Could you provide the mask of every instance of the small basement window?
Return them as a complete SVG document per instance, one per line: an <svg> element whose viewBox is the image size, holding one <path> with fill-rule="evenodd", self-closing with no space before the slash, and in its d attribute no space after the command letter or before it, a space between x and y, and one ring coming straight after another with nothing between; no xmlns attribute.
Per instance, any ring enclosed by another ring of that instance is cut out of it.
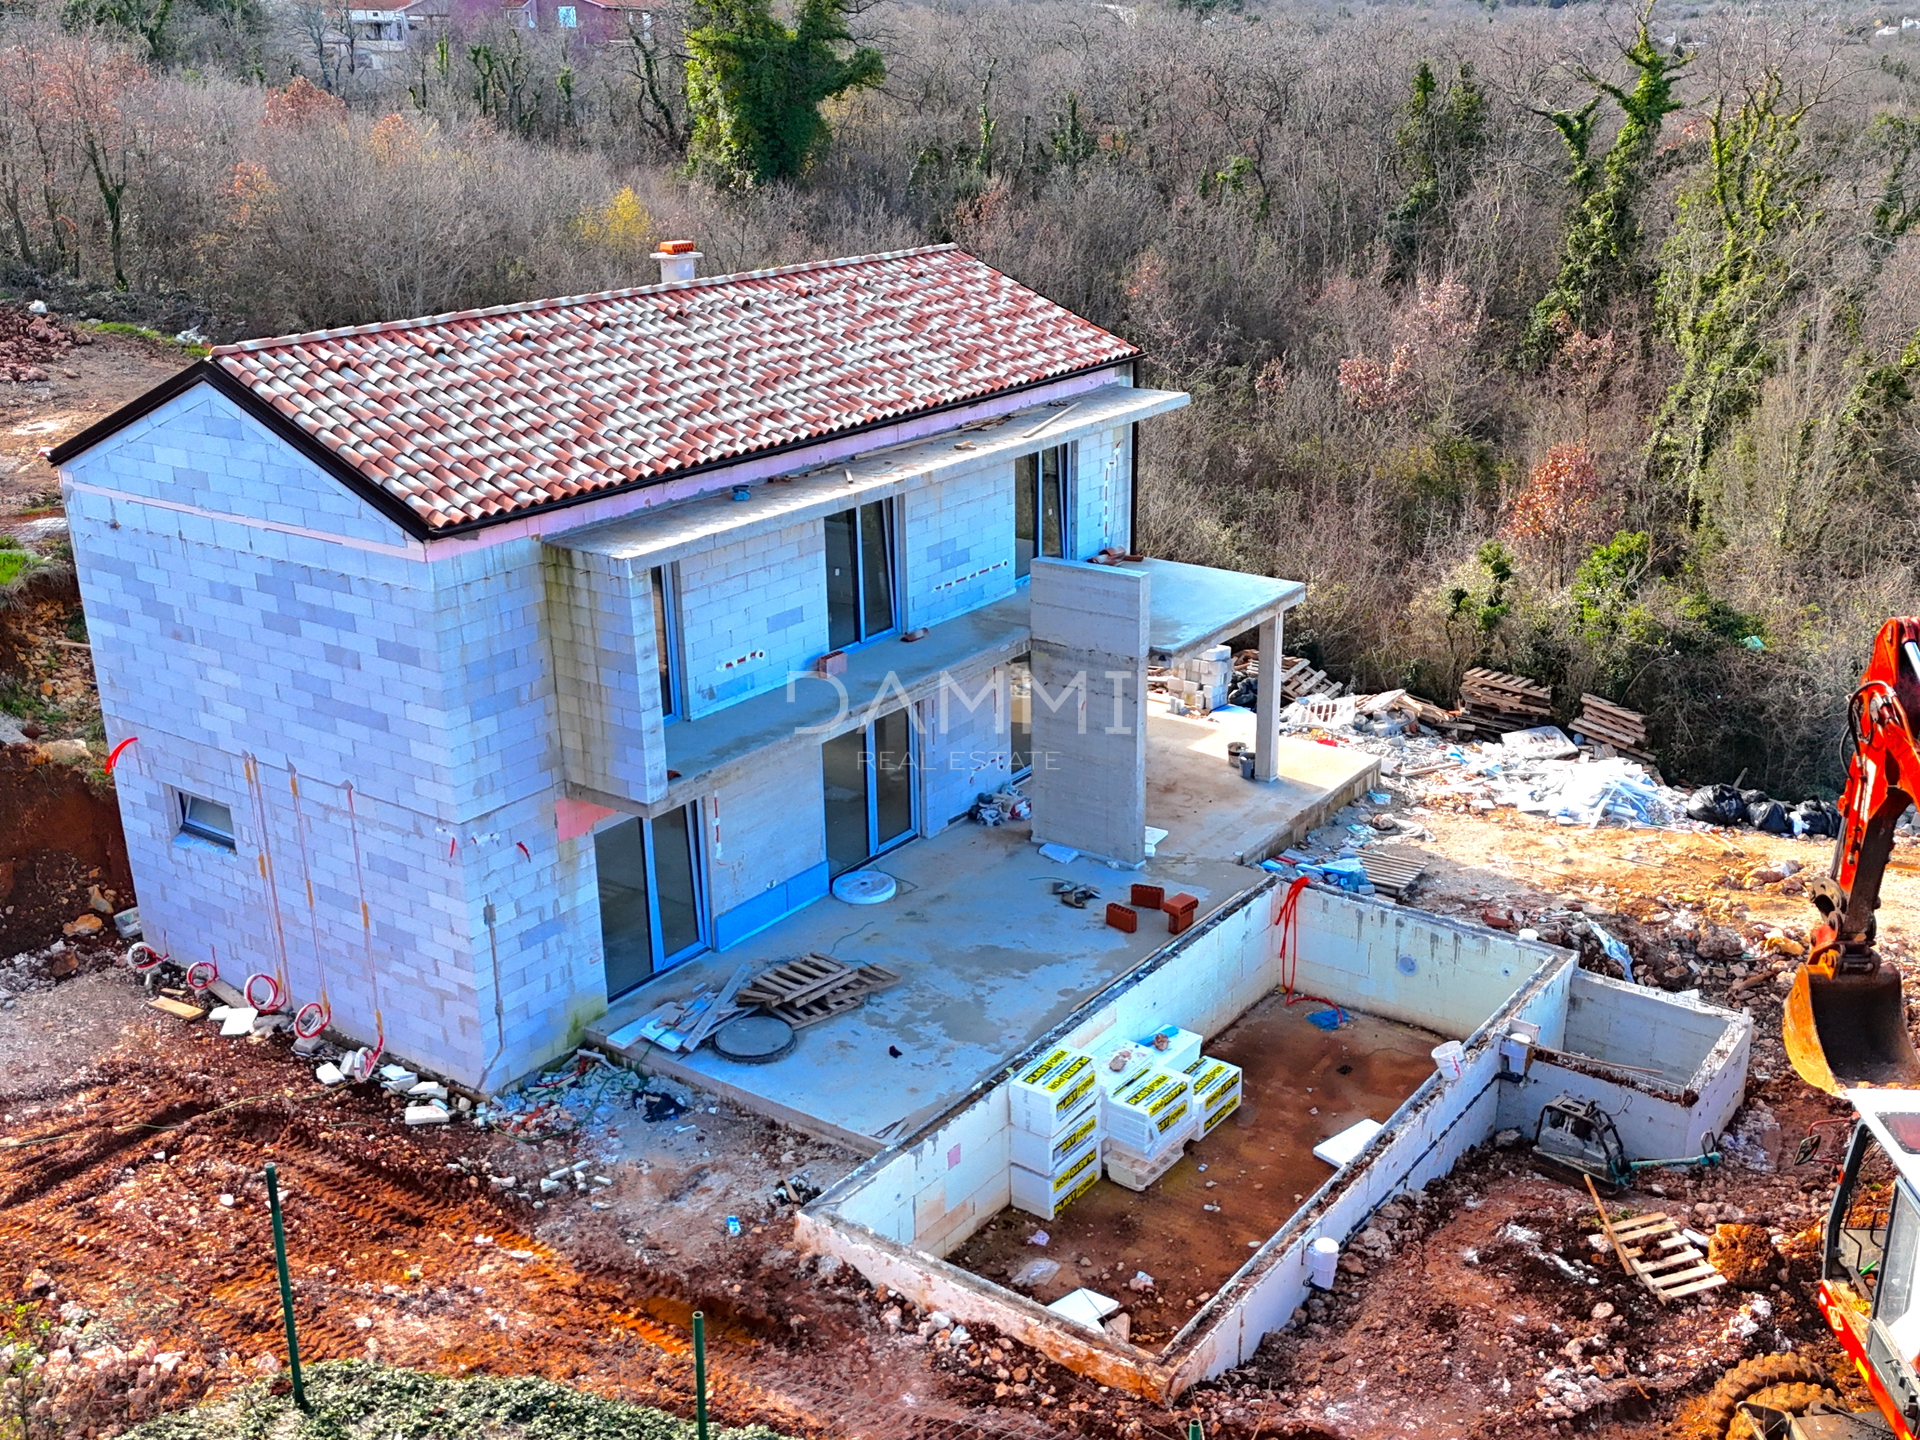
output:
<svg viewBox="0 0 1920 1440"><path fill-rule="evenodd" d="M226 804L182 793L180 797L182 809L181 834L205 840L231 850L236 848L234 828L230 806Z"/></svg>

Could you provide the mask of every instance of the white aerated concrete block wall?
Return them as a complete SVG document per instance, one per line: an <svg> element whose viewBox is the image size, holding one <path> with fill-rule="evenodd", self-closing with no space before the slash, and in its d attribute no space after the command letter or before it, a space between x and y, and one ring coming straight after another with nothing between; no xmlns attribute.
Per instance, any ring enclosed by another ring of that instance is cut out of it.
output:
<svg viewBox="0 0 1920 1440"><path fill-rule="evenodd" d="M994 464L911 491L896 504L896 543L906 598L904 618L908 627L932 626L1008 594L1014 587L1014 512L1013 467L1009 464Z"/></svg>
<svg viewBox="0 0 1920 1440"><path fill-rule="evenodd" d="M979 793L998 791L1011 780L1009 670L1002 665L967 676L956 676L933 698L919 703L917 713L922 739L922 833L933 834L965 816Z"/></svg>
<svg viewBox="0 0 1920 1440"><path fill-rule="evenodd" d="M1722 1136L1742 1103L1754 1028L1751 1016L1582 971L1573 977L1564 1036L1555 1048L1569 1059L1536 1054L1522 1084L1503 1086L1500 1123L1532 1136L1542 1107L1562 1093L1596 1102L1613 1117L1630 1159L1675 1159L1700 1154L1709 1138Z"/></svg>
<svg viewBox="0 0 1920 1440"><path fill-rule="evenodd" d="M1122 426L1082 438L1076 445L1073 536L1075 558L1086 559L1109 546L1125 548L1130 545L1131 426Z"/></svg>
<svg viewBox="0 0 1920 1440"><path fill-rule="evenodd" d="M1293 987L1378 1016L1420 1026L1459 1040L1478 1028L1552 951L1550 947L1519 941L1486 927L1452 923L1392 904L1358 902L1318 887L1306 887L1299 896L1299 945ZM1558 1016L1554 1028L1542 1034L1541 1044L1559 1045Z"/></svg>
<svg viewBox="0 0 1920 1440"><path fill-rule="evenodd" d="M663 799L667 784L652 587L643 569L637 581L629 565L592 552L541 546L548 591L547 613L556 673L556 708L566 773L570 782L608 796L643 804Z"/></svg>
<svg viewBox="0 0 1920 1440"><path fill-rule="evenodd" d="M711 905L715 915L723 915L810 870L826 864L821 754L817 743L799 743L764 752L754 764L733 771L710 798L708 845ZM770 916L787 913L785 907Z"/></svg>
<svg viewBox="0 0 1920 1440"><path fill-rule="evenodd" d="M786 526L777 532L719 544L679 561L675 566L686 713L696 717L760 692L785 686L789 672L809 670L828 645L823 523L812 521Z"/></svg>
<svg viewBox="0 0 1920 1440"><path fill-rule="evenodd" d="M381 1025L395 1054L474 1084L499 1046L494 973L509 1043L488 1080L496 1085L560 1051L575 1028L605 1006L595 926L582 924L592 870L556 838L552 805L559 791L557 727L537 540L523 540L434 562L364 503L209 389L182 395L78 460L64 477L109 741L138 737L115 773L145 927L180 961L212 959L233 984L253 972L284 973L297 1004L326 995L339 1030L369 1041ZM237 827L235 852L178 837L181 791L229 804ZM492 932L481 921L486 897L496 898Z"/></svg>
<svg viewBox="0 0 1920 1440"><path fill-rule="evenodd" d="M836 1215L894 1241L931 1254L947 1254L1010 1203L1010 1127L1007 1085L996 1085L914 1141L903 1146L864 1184L835 1206Z"/></svg>

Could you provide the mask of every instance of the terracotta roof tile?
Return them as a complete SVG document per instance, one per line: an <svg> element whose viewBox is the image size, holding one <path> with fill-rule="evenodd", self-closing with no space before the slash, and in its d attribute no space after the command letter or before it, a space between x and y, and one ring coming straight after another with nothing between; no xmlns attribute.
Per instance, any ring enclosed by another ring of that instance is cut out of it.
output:
<svg viewBox="0 0 1920 1440"><path fill-rule="evenodd" d="M952 247L937 247L238 344L216 349L213 362L437 533L804 442L1132 358L1136 348Z"/></svg>

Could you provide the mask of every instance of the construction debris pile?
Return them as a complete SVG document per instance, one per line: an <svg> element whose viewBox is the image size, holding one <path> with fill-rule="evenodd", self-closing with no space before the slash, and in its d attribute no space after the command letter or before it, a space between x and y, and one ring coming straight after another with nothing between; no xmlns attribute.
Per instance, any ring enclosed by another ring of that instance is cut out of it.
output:
<svg viewBox="0 0 1920 1440"><path fill-rule="evenodd" d="M581 1049L563 1065L475 1107L473 1123L524 1140L540 1140L602 1129L617 1122L625 1112L641 1109L649 1123L683 1114L692 1104L691 1092L663 1077L649 1077L612 1063L596 1051ZM495 1188L511 1191L517 1187L495 1178ZM560 1188L541 1183L542 1191ZM549 1176L548 1181L559 1181L563 1177Z"/></svg>
<svg viewBox="0 0 1920 1440"><path fill-rule="evenodd" d="M92 344L92 336L49 314L44 303L36 301L27 306L12 304L0 305L0 379L18 383L44 382L50 378L44 365L65 355L77 345Z"/></svg>

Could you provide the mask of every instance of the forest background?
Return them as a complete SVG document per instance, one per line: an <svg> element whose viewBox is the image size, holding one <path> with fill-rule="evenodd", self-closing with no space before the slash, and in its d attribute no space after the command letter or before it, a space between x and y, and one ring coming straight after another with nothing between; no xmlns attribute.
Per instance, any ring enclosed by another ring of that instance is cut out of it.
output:
<svg viewBox="0 0 1920 1440"><path fill-rule="evenodd" d="M1846 703L1882 619L1920 610L1920 165L1920 23L1861 8L1270 4L968 0L675 0L619 12L610 41L517 23L519 9L470 27L421 24L405 46L380 43L382 21L321 0L74 0L0 11L0 260L8 287L69 314L227 340L648 283L662 237L695 237L709 273L951 241L1144 347L1143 382L1191 391L1192 406L1144 430L1140 544L1153 554L1306 580L1287 646L1364 690L1400 686L1449 702L1466 667L1488 664L1551 684L1564 719L1588 690L1646 712L1668 778L1754 782L1793 798L1841 784Z"/></svg>

